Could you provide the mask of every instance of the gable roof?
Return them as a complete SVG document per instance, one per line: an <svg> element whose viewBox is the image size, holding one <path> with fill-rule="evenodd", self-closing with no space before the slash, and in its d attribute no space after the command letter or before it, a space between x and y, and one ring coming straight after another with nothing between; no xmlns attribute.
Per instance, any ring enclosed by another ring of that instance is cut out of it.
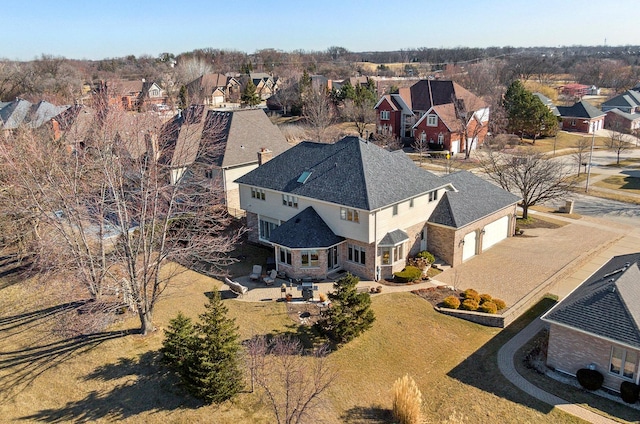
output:
<svg viewBox="0 0 640 424"><path fill-rule="evenodd" d="M615 107L619 106L626 107L635 107L640 106L640 92L633 90L627 90L627 91L606 101L602 103L601 107Z"/></svg>
<svg viewBox="0 0 640 424"><path fill-rule="evenodd" d="M522 199L518 196L514 195L505 190L466 171L460 171L442 177L444 181L451 183L456 191L446 191L431 215L428 222L455 228L460 228L502 209L515 204Z"/></svg>
<svg viewBox="0 0 640 424"><path fill-rule="evenodd" d="M379 246L394 246L399 244L410 239L407 233L399 229L397 229L387 233L379 242Z"/></svg>
<svg viewBox="0 0 640 424"><path fill-rule="evenodd" d="M640 294L640 253L615 256L575 289L559 303L542 317L543 320L568 327L635 348L640 350Z"/></svg>
<svg viewBox="0 0 640 424"><path fill-rule="evenodd" d="M289 145L280 130L271 122L262 109L253 109L225 111L206 110L203 105L190 107L177 116L167 125L166 129L168 142L174 144L171 161L171 167L181 167L190 165L196 160L203 141L216 144L220 150L216 150L215 154L207 159L216 165L226 168L258 162L258 151L264 148L272 151L274 156L278 155L288 149Z"/></svg>
<svg viewBox="0 0 640 424"><path fill-rule="evenodd" d="M272 159L265 164L237 179L236 182L365 210L375 210L444 186L447 183L435 175L418 167L401 151L393 153L357 137L346 137L333 144L326 144L307 141L299 144ZM298 181L305 170L311 173L304 183Z"/></svg>
<svg viewBox="0 0 640 424"><path fill-rule="evenodd" d="M399 91L406 103L410 106L412 110L421 110L426 111L430 109L434 106L453 103L454 99L461 100L465 104L469 111L474 111L488 106L484 101L455 82L448 80L420 80L414 84L407 90L400 89ZM409 93L410 99L408 102L406 96Z"/></svg>
<svg viewBox="0 0 640 424"><path fill-rule="evenodd" d="M413 128L418 128L419 124L423 121L427 119L430 114L436 114L441 120L449 130L451 132L462 132L462 124L458 118L453 102L448 104L434 106L427 111L414 125Z"/></svg>
<svg viewBox="0 0 640 424"><path fill-rule="evenodd" d="M558 106L557 108L560 113L561 117L568 117L583 118L592 119L600 117L607 114L593 106L589 103L585 101L580 101L569 107L563 106Z"/></svg>
<svg viewBox="0 0 640 424"><path fill-rule="evenodd" d="M345 240L344 237L337 236L317 213L313 207L310 206L299 213L273 230L270 235L269 242L275 244L293 249L316 248L326 248L338 244Z"/></svg>
<svg viewBox="0 0 640 424"><path fill-rule="evenodd" d="M609 114L609 113L617 115L628 121L633 121L640 120L640 113L627 113L617 108L614 108L609 110L605 113Z"/></svg>
<svg viewBox="0 0 640 424"><path fill-rule="evenodd" d="M17 99L13 102L3 103L4 107L0 108L0 126L5 129L15 129L24 123L32 128L38 128L71 107L69 105L57 106L45 101L41 101L35 104L23 99Z"/></svg>

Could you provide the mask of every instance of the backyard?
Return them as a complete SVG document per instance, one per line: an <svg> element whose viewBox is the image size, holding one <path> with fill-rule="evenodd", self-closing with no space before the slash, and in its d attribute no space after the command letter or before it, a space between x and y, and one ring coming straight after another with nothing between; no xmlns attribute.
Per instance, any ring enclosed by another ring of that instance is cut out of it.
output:
<svg viewBox="0 0 640 424"><path fill-rule="evenodd" d="M188 271L181 275L158 306L154 318L159 330L147 337L140 337L130 330L136 328L136 318L130 315L107 331L89 336L64 338L51 334L50 330L57 317L69 313L59 299L44 295L39 282L23 281L4 286L0 294L2 340L0 378L3 399L0 405L0 415L9 421L19 420L53 422L63 421L132 422L158 423L173 422L262 423L274 422L258 393L243 393L233 401L219 406L204 406L180 391L174 378L158 365L158 353L168 321L180 310L192 317L203 311L207 293L221 284L213 279ZM427 301L410 293L400 293L373 297L373 308L377 318L372 329L356 340L330 355L331 364L340 372L338 379L317 411L323 423L384 423L390 420L390 389L394 380L408 373L417 381L423 394L425 415L429 422L581 422L534 400L515 389L496 370L496 352L503 343L530 320L530 315L502 331L470 323L436 313ZM240 302L232 299L226 301L231 316L235 317L242 338L278 332L299 333L305 331L288 315L284 302Z"/></svg>

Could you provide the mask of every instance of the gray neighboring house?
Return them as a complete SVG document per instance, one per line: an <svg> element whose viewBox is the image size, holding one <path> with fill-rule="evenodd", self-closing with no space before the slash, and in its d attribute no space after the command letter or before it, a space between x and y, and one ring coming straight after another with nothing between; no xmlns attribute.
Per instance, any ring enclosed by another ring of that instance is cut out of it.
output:
<svg viewBox="0 0 640 424"><path fill-rule="evenodd" d="M290 147L283 134L270 120L262 109L245 109L225 111L217 110L209 110L203 105L189 107L166 124L163 138L169 146L165 160L170 163L172 182L178 181L195 161L204 164L206 178L220 182L224 187L226 205L229 212L235 215L240 214L238 186L234 181L238 178L285 151ZM203 140L215 146L215 152L202 152Z"/></svg>
<svg viewBox="0 0 640 424"><path fill-rule="evenodd" d="M464 170L441 178L417 166L401 151L391 152L357 137L346 137L333 144L302 142L236 180L240 187L240 205L246 212L250 240L274 247L277 269L294 278L325 278L332 272L343 270L370 280L391 277L406 266L406 257L427 249L453 266L458 265L512 235L515 227L516 205L520 198Z"/></svg>
<svg viewBox="0 0 640 424"><path fill-rule="evenodd" d="M606 112L613 109L618 109L623 112L630 114L640 113L640 92L635 90L627 90L627 91L606 101L602 103L601 108L603 112Z"/></svg>
<svg viewBox="0 0 640 424"><path fill-rule="evenodd" d="M604 375L604 386L612 390L619 391L621 382L626 381L640 384L639 364L640 358L640 253L615 256L575 289L559 303L541 318L550 325L547 359L548 366L573 376L581 368L595 368Z"/></svg>

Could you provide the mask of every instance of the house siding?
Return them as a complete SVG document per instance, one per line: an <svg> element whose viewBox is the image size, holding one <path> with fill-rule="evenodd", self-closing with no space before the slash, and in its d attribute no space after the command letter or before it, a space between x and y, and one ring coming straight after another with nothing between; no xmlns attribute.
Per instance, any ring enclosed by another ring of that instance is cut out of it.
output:
<svg viewBox="0 0 640 424"><path fill-rule="evenodd" d="M575 376L576 372L582 368L586 368L591 364L595 364L597 370L603 374L604 378L603 386L615 391L619 391L621 382L626 380L609 373L611 350L614 344L606 340L551 323L550 328L547 355L547 365L552 368Z"/></svg>
<svg viewBox="0 0 640 424"><path fill-rule="evenodd" d="M461 134L456 132L452 133L444 123L442 119L438 116L437 121L437 126L433 127L427 125L428 118L425 118L416 126L414 135L416 140L419 140L423 131L424 131L427 142L437 144L438 136L441 132L444 138L443 143L443 149L447 151L451 151L451 140L456 139L461 140Z"/></svg>

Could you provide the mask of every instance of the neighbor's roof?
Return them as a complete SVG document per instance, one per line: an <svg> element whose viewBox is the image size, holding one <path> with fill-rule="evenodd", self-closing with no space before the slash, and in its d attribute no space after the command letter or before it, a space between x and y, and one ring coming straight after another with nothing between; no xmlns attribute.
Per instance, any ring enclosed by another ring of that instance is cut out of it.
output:
<svg viewBox="0 0 640 424"><path fill-rule="evenodd" d="M17 99L13 102L3 103L4 106L0 108L0 123L4 129L15 129L24 124L34 128L38 128L55 117L59 115L70 107L69 105L57 106L45 101L41 101L35 104L23 99Z"/></svg>
<svg viewBox="0 0 640 424"><path fill-rule="evenodd" d="M559 112L562 117L566 117L585 118L591 119L606 115L606 113L600 110L593 106L589 103L585 101L580 101L569 107L563 106L557 106Z"/></svg>
<svg viewBox="0 0 640 424"><path fill-rule="evenodd" d="M636 349L640 349L640 285L640 253L615 256L541 318L545 321L572 328L599 337L627 345Z"/></svg>
<svg viewBox="0 0 640 424"><path fill-rule="evenodd" d="M313 207L308 207L276 228L271 232L269 242L292 249L317 248L326 248L338 244L345 240L344 238L335 234L318 214Z"/></svg>
<svg viewBox="0 0 640 424"><path fill-rule="evenodd" d="M174 146L171 162L171 167L181 167L190 165L196 160L203 140L219 146L221 150L216 152L213 157L209 158L213 163L224 168L258 162L258 151L264 148L272 151L274 157L290 147L281 131L271 122L262 109L253 109L226 111L205 110L203 105L191 107L182 112L181 116L176 116L167 126L167 138Z"/></svg>
<svg viewBox="0 0 640 424"><path fill-rule="evenodd" d="M375 210L447 185L445 181L433 174L418 167L403 152L393 153L365 140L350 136L344 138L333 144L326 144L306 141L295 146L254 170L236 180L236 182L365 210ZM298 182L304 172L310 173L304 182Z"/></svg>
<svg viewBox="0 0 640 424"><path fill-rule="evenodd" d="M640 119L640 114L636 113L627 113L617 108L607 110L607 114L612 113L620 116L627 120L632 121Z"/></svg>
<svg viewBox="0 0 640 424"><path fill-rule="evenodd" d="M541 93L537 92L532 93L540 99L542 103L550 109L554 115L555 116L560 116L560 111L559 113L558 109L551 99L547 97Z"/></svg>
<svg viewBox="0 0 640 424"><path fill-rule="evenodd" d="M484 101L455 82L448 80L420 80L414 84L407 90L400 89L399 91L406 103L410 106L412 110L418 110L427 111L433 106L441 105L451 103L456 99L463 100L465 107L470 111L474 111L488 106ZM408 93L410 95L410 99L405 98Z"/></svg>
<svg viewBox="0 0 640 424"><path fill-rule="evenodd" d="M640 92L633 90L627 90L626 92L612 98L602 103L601 107L614 107L618 106L627 107L631 107L640 106Z"/></svg>
<svg viewBox="0 0 640 424"><path fill-rule="evenodd" d="M455 228L460 228L502 209L515 204L522 199L518 196L514 195L493 184L478 177L467 171L461 171L444 176L443 180L452 184L456 191L446 191L430 217L428 222Z"/></svg>

